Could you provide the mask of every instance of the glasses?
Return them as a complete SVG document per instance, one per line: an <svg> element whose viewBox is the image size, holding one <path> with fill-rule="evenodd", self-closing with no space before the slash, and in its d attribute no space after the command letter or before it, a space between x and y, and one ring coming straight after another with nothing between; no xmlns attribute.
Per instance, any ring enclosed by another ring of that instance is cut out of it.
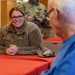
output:
<svg viewBox="0 0 75 75"><path fill-rule="evenodd" d="M48 18L49 16L49 15L53 10L52 8L47 14ZM60 12L58 11L60 10L56 9L58 13Z"/></svg>
<svg viewBox="0 0 75 75"><path fill-rule="evenodd" d="M20 16L14 16L10 17L12 20L21 19L25 16L21 15L18 15Z"/></svg>

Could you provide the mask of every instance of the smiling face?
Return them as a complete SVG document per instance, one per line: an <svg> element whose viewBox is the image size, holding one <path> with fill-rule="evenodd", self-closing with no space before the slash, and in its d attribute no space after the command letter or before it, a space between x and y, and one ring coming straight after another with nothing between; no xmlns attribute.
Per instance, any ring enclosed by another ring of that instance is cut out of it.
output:
<svg viewBox="0 0 75 75"><path fill-rule="evenodd" d="M11 15L10 18L11 23L12 23L15 28L18 28L22 26L24 22L24 16L20 11L16 10L14 10Z"/></svg>

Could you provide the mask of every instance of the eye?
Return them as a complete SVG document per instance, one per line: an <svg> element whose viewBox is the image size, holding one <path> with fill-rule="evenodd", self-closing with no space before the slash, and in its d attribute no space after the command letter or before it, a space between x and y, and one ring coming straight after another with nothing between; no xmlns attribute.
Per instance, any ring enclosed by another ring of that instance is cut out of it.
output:
<svg viewBox="0 0 75 75"><path fill-rule="evenodd" d="M19 18L17 19L21 19L25 16L22 15L18 15L20 16L12 16L11 19L15 20L15 19Z"/></svg>
<svg viewBox="0 0 75 75"><path fill-rule="evenodd" d="M22 15L18 15L20 16L13 16L10 18L19 18L24 16Z"/></svg>

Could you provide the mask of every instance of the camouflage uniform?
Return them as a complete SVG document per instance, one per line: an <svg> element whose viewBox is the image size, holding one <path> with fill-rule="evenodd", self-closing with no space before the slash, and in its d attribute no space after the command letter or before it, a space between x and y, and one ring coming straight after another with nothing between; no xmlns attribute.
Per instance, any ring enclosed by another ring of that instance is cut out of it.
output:
<svg viewBox="0 0 75 75"><path fill-rule="evenodd" d="M42 42L41 33L38 26L33 23L29 22L26 22L24 26L24 23L21 28L19 30L15 31L12 24L4 26L5 27L1 28L0 33L0 53L5 53L6 49L12 44L16 45L18 48L19 49L18 54L36 54L36 52L39 48L41 51ZM35 35L37 36L34 36Z"/></svg>
<svg viewBox="0 0 75 75"><path fill-rule="evenodd" d="M47 15L47 11L45 6L43 4L39 3L36 5L30 4L29 1L23 3L20 5L21 9L22 7L25 12L26 19L28 16L32 16L34 19L33 23L34 22L37 26L38 24L38 26L41 30L41 31L43 34L44 35L43 38L47 38L50 37L50 25L49 24L45 27L43 29L43 25L41 25L41 22L44 20L42 19L38 16L42 13L46 15Z"/></svg>

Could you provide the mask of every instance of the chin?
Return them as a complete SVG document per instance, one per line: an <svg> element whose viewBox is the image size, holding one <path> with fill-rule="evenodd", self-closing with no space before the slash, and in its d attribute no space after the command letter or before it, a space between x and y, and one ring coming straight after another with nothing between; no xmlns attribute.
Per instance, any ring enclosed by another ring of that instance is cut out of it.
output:
<svg viewBox="0 0 75 75"><path fill-rule="evenodd" d="M61 33L56 33L57 36L61 37Z"/></svg>
<svg viewBox="0 0 75 75"><path fill-rule="evenodd" d="M15 25L16 28L18 28L22 26L23 25Z"/></svg>
<svg viewBox="0 0 75 75"><path fill-rule="evenodd" d="M15 28L20 28L20 26L15 26Z"/></svg>

